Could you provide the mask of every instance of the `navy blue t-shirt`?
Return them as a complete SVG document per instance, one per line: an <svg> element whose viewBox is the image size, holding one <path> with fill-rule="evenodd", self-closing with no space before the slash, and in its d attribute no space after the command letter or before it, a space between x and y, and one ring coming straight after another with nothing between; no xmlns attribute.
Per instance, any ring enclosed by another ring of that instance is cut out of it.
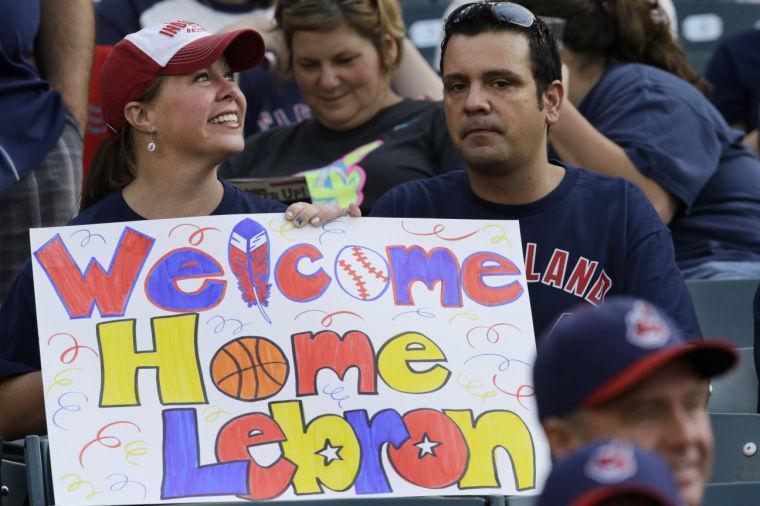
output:
<svg viewBox="0 0 760 506"><path fill-rule="evenodd" d="M175 19L189 19L202 25L211 32L216 32L254 13L270 18L271 10L266 10L273 2L269 0L249 0L238 5L210 0L102 0L95 4L96 20L96 40L98 44L114 45L127 35L148 26ZM311 117L310 109L304 102L295 81L282 80L267 70L258 67L240 73L239 85L247 100L245 127L246 136L278 126L293 124Z"/></svg>
<svg viewBox="0 0 760 506"><path fill-rule="evenodd" d="M671 74L649 66L637 64L620 64L609 68L582 101L579 110L594 127L622 148L639 170L674 196L682 204L669 225L673 238L678 265L683 270L709 261L741 261L760 262L760 163L741 143L742 134L730 128L715 107L693 86Z"/></svg>
<svg viewBox="0 0 760 506"><path fill-rule="evenodd" d="M40 370L40 359L32 265L31 260L26 262L12 283L0 308L0 378ZM121 190L107 196L74 218L68 225L92 224L144 220L144 218L131 209L123 198ZM223 182L224 192L222 201L210 215L219 215L261 213L281 213L287 208L284 204L252 195Z"/></svg>
<svg viewBox="0 0 760 506"><path fill-rule="evenodd" d="M565 165L566 173L558 187L542 199L523 205L505 205L483 200L472 191L466 171L455 171L436 177L409 182L392 189L378 200L372 210L372 216L422 218L519 220L526 265L526 274L536 337L552 327L561 315L584 303L600 304L606 296L626 294L640 297L661 306L679 325L688 340L701 337L692 302L674 258L671 236L642 192L627 180L603 176Z"/></svg>
<svg viewBox="0 0 760 506"><path fill-rule="evenodd" d="M758 116L760 112L760 31L753 30L737 34L722 41L714 53L705 71L705 77L713 86L712 101L730 125L739 125L748 131L758 128Z"/></svg>
<svg viewBox="0 0 760 506"><path fill-rule="evenodd" d="M40 20L40 0L0 0L0 78L0 193L6 190L41 163L61 136L65 121L65 111L62 99L59 93L50 89L49 84L41 79L37 71L28 59L32 54Z"/></svg>

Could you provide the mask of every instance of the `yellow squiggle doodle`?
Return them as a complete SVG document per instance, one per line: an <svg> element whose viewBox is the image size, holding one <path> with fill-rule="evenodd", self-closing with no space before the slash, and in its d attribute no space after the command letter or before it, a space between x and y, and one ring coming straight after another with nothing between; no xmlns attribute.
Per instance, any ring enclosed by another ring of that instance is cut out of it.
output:
<svg viewBox="0 0 760 506"><path fill-rule="evenodd" d="M95 496L101 493L91 482L84 480L77 474L73 473L69 473L60 477L61 481L71 478L75 480L66 487L66 491L71 493L75 492L82 486L88 486L91 490L84 498L89 501L95 498Z"/></svg>
<svg viewBox="0 0 760 506"><path fill-rule="evenodd" d="M490 238L491 244L497 244L506 241L511 251L512 248L512 244L506 234L506 231L503 226L499 225L492 224L484 227L483 230L484 232L490 228L494 228L499 229L500 233Z"/></svg>
<svg viewBox="0 0 760 506"><path fill-rule="evenodd" d="M53 381L46 391L46 396L50 395L50 391L56 386L66 386L70 385L75 381L71 378L67 377L60 378L61 375L70 371L77 371L81 372L83 370L79 368L67 368L60 371L54 376Z"/></svg>
<svg viewBox="0 0 760 506"><path fill-rule="evenodd" d="M139 466L141 464L138 462L133 462L132 458L146 455L148 452L147 442L143 440L136 440L125 444L124 449L125 453L125 457L128 463L135 466Z"/></svg>
<svg viewBox="0 0 760 506"><path fill-rule="evenodd" d="M273 218L269 221L268 225L272 232L280 235L283 239L288 241L295 242L296 239L286 236L285 234L292 231L296 229L295 225L292 222L288 221L283 222L277 229L276 225L276 221L280 218Z"/></svg>
<svg viewBox="0 0 760 506"><path fill-rule="evenodd" d="M498 392L494 390L488 390L482 393L473 391L476 389L482 388L486 384L483 380L472 379L464 383L461 381L461 377L464 371L460 371L457 375L457 383L466 390L468 394L482 399L483 402L485 402L490 398L497 396Z"/></svg>
<svg viewBox="0 0 760 506"><path fill-rule="evenodd" d="M479 316L468 309L468 310L454 314L449 319L449 325L451 325L456 318L460 317L464 317L470 320L479 320Z"/></svg>
<svg viewBox="0 0 760 506"><path fill-rule="evenodd" d="M205 416L204 421L207 423L212 423L218 419L221 416L230 414L231 413L220 408L216 408L215 406L208 406L201 412L205 413L210 410L212 412Z"/></svg>

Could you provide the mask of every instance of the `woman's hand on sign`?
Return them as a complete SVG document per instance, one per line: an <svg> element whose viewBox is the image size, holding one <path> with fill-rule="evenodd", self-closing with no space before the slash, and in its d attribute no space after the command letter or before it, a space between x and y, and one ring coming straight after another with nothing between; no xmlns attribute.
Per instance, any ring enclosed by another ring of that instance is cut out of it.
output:
<svg viewBox="0 0 760 506"><path fill-rule="evenodd" d="M341 216L347 216L356 218L361 217L361 211L358 205L351 203L347 208L341 208L336 204L326 205L298 202L289 206L285 213L285 219L293 222L295 226L300 227L307 223L315 227L320 226L325 223Z"/></svg>

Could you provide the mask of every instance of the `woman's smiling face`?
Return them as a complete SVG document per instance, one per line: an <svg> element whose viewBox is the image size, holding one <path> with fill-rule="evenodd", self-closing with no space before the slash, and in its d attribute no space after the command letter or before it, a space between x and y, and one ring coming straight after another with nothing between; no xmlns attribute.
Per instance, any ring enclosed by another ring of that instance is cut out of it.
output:
<svg viewBox="0 0 760 506"><path fill-rule="evenodd" d="M386 68L395 61L398 51L395 40L387 34L383 39L384 56L380 53L370 40L360 35L348 25L343 24L331 31L295 31L292 40L292 59L296 80L304 98L318 121L329 128L336 130L348 130L362 125L382 109L399 99L390 89L390 73Z"/></svg>

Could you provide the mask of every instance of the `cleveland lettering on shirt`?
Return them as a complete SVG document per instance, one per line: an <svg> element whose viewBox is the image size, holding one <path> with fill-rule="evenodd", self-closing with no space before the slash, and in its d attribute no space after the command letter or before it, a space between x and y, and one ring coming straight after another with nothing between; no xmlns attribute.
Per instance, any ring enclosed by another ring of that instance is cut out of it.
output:
<svg viewBox="0 0 760 506"><path fill-rule="evenodd" d="M613 285L613 281L603 268L599 268L599 262L580 256L568 273L568 267L572 260L570 252L556 248L543 270L536 270L535 260L537 247L537 243L527 242L525 253L525 271L527 283L541 283L547 286L559 289L583 299L594 305L600 305Z"/></svg>

